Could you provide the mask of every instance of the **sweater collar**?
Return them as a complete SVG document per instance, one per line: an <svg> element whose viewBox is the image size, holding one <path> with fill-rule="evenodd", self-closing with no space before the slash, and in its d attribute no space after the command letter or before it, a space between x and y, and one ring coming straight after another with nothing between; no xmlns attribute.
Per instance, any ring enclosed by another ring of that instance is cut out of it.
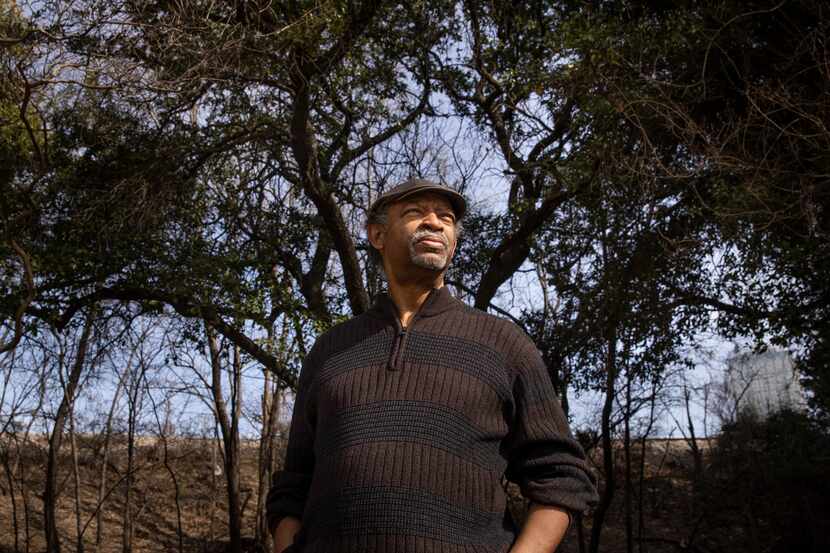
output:
<svg viewBox="0 0 830 553"><path fill-rule="evenodd" d="M456 307L461 302L451 294L448 287L446 285L439 288L434 288L431 290L418 311L418 318L430 317ZM377 294L372 305L367 313L375 317L386 319L394 320L398 318L398 312L397 307L388 292L384 291Z"/></svg>

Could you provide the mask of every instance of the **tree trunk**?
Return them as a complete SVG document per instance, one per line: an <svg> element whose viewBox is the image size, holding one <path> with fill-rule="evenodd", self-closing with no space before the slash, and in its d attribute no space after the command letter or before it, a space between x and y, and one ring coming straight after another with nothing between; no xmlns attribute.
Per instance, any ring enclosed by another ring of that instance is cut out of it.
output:
<svg viewBox="0 0 830 553"><path fill-rule="evenodd" d="M68 416L69 418L69 432L72 461L75 497L76 544L76 549L77 553L84 553L84 549L82 516L81 483L78 453L77 439L75 429L74 404L69 410Z"/></svg>
<svg viewBox="0 0 830 553"><path fill-rule="evenodd" d="M616 328L611 328L609 334L606 358L606 392L602 415L602 432L603 460L605 476L605 486L594 515L593 525L591 530L590 553L598 553L602 529L607 514L613 499L616 482L614 472L614 455L611 434L611 418L615 393L617 333Z"/></svg>
<svg viewBox="0 0 830 553"><path fill-rule="evenodd" d="M217 483L217 456L216 452L219 447L219 441L218 437L213 437L210 442L211 452L211 507L209 521L208 543L204 546L207 550L208 544L212 545L215 540L215 528L216 506L218 492L217 491L218 486Z"/></svg>
<svg viewBox="0 0 830 553"><path fill-rule="evenodd" d="M92 331L95 310L94 307L89 310L78 346L73 365L64 389L64 394L55 417L54 425L49 439L46 474L43 499L44 503L44 528L47 553L60 553L61 548L59 535L57 527L57 502L58 498L57 483L57 476L59 465L59 453L62 442L63 431L67 416L72 406L85 361L89 341Z"/></svg>
<svg viewBox="0 0 830 553"><path fill-rule="evenodd" d="M216 416L220 428L223 447L223 464L227 483L228 505L229 543L228 553L241 553L242 548L241 531L241 509L239 475L239 431L238 426L241 407L241 362L238 348L234 348L234 356L232 366L231 412L229 419L222 388L221 350L215 334L207 321L204 321L209 348L212 372L211 388Z"/></svg>
<svg viewBox="0 0 830 553"><path fill-rule="evenodd" d="M134 420L131 413L128 416L127 455L127 463L126 474L124 480L125 492L124 503L122 513L122 553L131 553L132 549L132 537L133 533L132 524L132 499L133 477L134 451L135 440L134 431Z"/></svg>
<svg viewBox="0 0 830 553"><path fill-rule="evenodd" d="M25 485L25 477L22 471L24 465L19 462L23 457L20 438L15 434L14 438L17 462L16 463L16 470L19 474L18 479L22 501L24 522L25 548L26 553L30 552L32 541L32 527L31 523L32 515L32 509L30 508L29 487ZM23 433L23 437L22 442L27 445L25 450L29 450L33 445L29 444L29 437L32 426L37 419L43 403L45 387L41 385L40 390L39 402L37 406L31 413L26 429Z"/></svg>
<svg viewBox="0 0 830 553"><path fill-rule="evenodd" d="M132 352L123 373L120 376L112 399L105 426L104 444L100 453L101 461L101 468L97 500L96 525L96 534L95 539L96 551L100 551L104 524L104 519L103 515L106 498L106 488L107 472L112 432L112 422L120 393L132 366L134 352Z"/></svg>
<svg viewBox="0 0 830 553"><path fill-rule="evenodd" d="M45 401L46 395L47 369L44 363L38 379L38 402L35 408L31 412L23 436L23 446L27 452L33 448L41 448L31 443L29 438L31 433L31 429L40 414ZM32 529L33 510L31 506L29 486L24 485L25 478L22 472L22 464L18 463L18 469L20 472L21 494L23 502L25 539L25 553L30 553L33 540ZM21 447L21 440L15 436L15 446L18 460L22 459L23 455Z"/></svg>
<svg viewBox="0 0 830 553"><path fill-rule="evenodd" d="M259 474L257 508L257 540L267 552L273 549L265 512L265 500L270 487L275 467L275 461L276 443L279 419L279 411L282 399L281 392L277 381L267 369L263 371L265 381L263 390L262 407L263 427L259 453ZM277 358L284 358L286 354L286 345L290 324L285 318L278 346L273 353ZM269 330L269 343L273 343L273 332Z"/></svg>
<svg viewBox="0 0 830 553"><path fill-rule="evenodd" d="M255 533L256 542L262 545L266 551L271 551L271 546L265 522L264 512L265 508L265 499L270 481L270 434L271 426L270 421L271 403L273 402L271 390L271 381L269 371L263 370L264 379L262 399L261 400L262 428L258 454L258 479L256 513L257 521Z"/></svg>
<svg viewBox="0 0 830 553"><path fill-rule="evenodd" d="M229 449L232 454L225 456L226 470L228 485L229 517L231 544L230 553L242 552L242 529L243 507L241 500L241 470L240 466L241 454L239 424L241 416L242 396L242 363L239 345L233 345L233 369L231 403L231 412L230 442L225 444L226 453Z"/></svg>
<svg viewBox="0 0 830 553"><path fill-rule="evenodd" d="M32 515L29 498L29 492L27 491L27 487L21 484L21 493L23 500L24 518L25 540L25 552L30 553L32 541Z"/></svg>
<svg viewBox="0 0 830 553"><path fill-rule="evenodd" d="M632 481L631 448L630 420L632 416L631 405L631 384L632 378L630 366L626 371L626 400L624 422L624 456L625 474L624 497L625 535L626 533L626 549L627 553L633 553L633 540Z"/></svg>
<svg viewBox="0 0 830 553"><path fill-rule="evenodd" d="M171 428L170 419L170 407L169 399L165 399L165 415L163 424L159 417L158 412L158 408L153 398L152 394L148 393L148 397L152 403L153 407L153 414L156 421L163 450L163 464L171 479L174 490L174 500L176 509L178 552L183 553L183 531L180 486L175 472L170 462L168 438L168 429Z"/></svg>
<svg viewBox="0 0 830 553"><path fill-rule="evenodd" d="M641 438L641 453L638 488L639 492L638 503L638 545L639 553L644 553L645 537L644 500L645 495L644 491L645 477L647 437L649 436L655 421L655 412L657 393L657 382L655 378L652 385L652 391L650 400L649 421L648 425Z"/></svg>
<svg viewBox="0 0 830 553"><path fill-rule="evenodd" d="M124 505L122 515L122 553L132 553L132 540L134 533L134 519L140 512L141 508L133 514L133 497L135 457L135 440L139 413L141 408L140 404L143 396L143 379L147 367L144 361L139 356L138 371L134 373L130 372L131 381L128 390L128 421L127 444L127 471L124 479L125 491ZM138 348L142 347L139 343Z"/></svg>
<svg viewBox="0 0 830 553"><path fill-rule="evenodd" d="M11 523L12 527L12 531L14 538L14 549L15 553L19 552L19 528L16 497L15 490L15 481L13 475L16 470L17 463L12 464L11 459L11 451L7 444L3 448L3 463L6 474L9 493L11 501L12 511Z"/></svg>
<svg viewBox="0 0 830 553"><path fill-rule="evenodd" d="M687 441L691 451L693 459L693 487L696 497L702 488L703 480L703 463L702 454L697 440L695 428L692 418L691 411L691 391L689 390L684 375L684 385L683 385L685 409L686 410L687 426L689 433ZM697 505L697 496L693 504Z"/></svg>
<svg viewBox="0 0 830 553"><path fill-rule="evenodd" d="M183 544L183 529L180 486L175 472L170 463L168 442L166 433L163 438L164 456L164 465L170 476L174 487L174 497L177 519L177 533L178 549L179 553L183 553L184 549Z"/></svg>

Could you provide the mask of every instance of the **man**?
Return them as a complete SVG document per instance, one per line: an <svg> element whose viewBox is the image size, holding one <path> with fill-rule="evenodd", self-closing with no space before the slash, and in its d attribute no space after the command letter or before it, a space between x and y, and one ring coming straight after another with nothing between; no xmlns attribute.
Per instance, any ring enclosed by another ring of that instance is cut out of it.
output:
<svg viewBox="0 0 830 553"><path fill-rule="evenodd" d="M537 348L515 324L472 308L452 296L442 280L456 249L458 225L467 207L464 197L447 187L414 178L384 193L370 208L367 224L368 239L379 256L389 286L366 313L340 324L320 336L304 361L299 380L284 469L277 474L267 500L267 517L275 538L275 553L361 552L372 553L482 552L553 553L569 525L570 513L580 513L596 500L595 480L578 443L573 439ZM501 476L518 483L532 508L518 537L511 523Z"/></svg>

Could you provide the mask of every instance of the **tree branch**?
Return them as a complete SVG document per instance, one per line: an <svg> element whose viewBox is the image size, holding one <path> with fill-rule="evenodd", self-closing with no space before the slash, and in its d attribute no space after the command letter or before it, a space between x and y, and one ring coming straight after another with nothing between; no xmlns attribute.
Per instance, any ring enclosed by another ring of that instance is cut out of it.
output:
<svg viewBox="0 0 830 553"><path fill-rule="evenodd" d="M367 310L369 306L369 299L363 283L361 270L357 256L355 245L338 205L331 193L325 186L321 178L318 160L318 145L311 126L310 117L310 88L309 79L312 73L302 61L299 54L295 52L295 65L292 75L294 94L293 110L291 118L291 147L298 167L301 186L321 216L332 239L335 249L338 253L343 271L347 293L353 313L358 314Z"/></svg>
<svg viewBox="0 0 830 553"><path fill-rule="evenodd" d="M345 167L351 162L363 155L371 149L388 140L400 132L411 124L421 115L425 113L429 105L429 101L431 94L431 88L429 84L429 78L426 74L424 81L424 85L420 97L418 105L414 108L404 117L377 134L368 138L357 147L353 149L346 149L338 160L333 169L331 175L332 180L336 180Z"/></svg>
<svg viewBox="0 0 830 553"><path fill-rule="evenodd" d="M287 385L292 387L296 387L296 377L279 363L278 359L234 326L225 322L216 306L199 304L189 297L160 291L133 287L128 288L102 288L92 293L77 299L72 303L54 324L58 330L62 330L80 309L88 305L107 300L115 300L129 302L139 302L156 301L169 305L180 315L191 318L196 317L207 320L213 327L272 372ZM236 310L233 315L257 322L262 325L266 324L260 317L252 314L241 314ZM39 310L40 315L45 314Z"/></svg>
<svg viewBox="0 0 830 553"><path fill-rule="evenodd" d="M5 344L0 344L0 354L13 350L19 343L24 333L23 322L24 315L34 299L36 294L35 289L31 259L29 255L13 239L9 241L11 246L19 256L23 265L23 279L27 290L23 300L15 311L14 324L14 334L11 340Z"/></svg>
<svg viewBox="0 0 830 553"><path fill-rule="evenodd" d="M559 187L546 196L539 208L529 211L524 217L519 227L501 241L492 254L490 263L480 283L475 298L475 307L484 310L489 306L498 289L521 265L530 253L531 239L553 212L573 196L572 194Z"/></svg>

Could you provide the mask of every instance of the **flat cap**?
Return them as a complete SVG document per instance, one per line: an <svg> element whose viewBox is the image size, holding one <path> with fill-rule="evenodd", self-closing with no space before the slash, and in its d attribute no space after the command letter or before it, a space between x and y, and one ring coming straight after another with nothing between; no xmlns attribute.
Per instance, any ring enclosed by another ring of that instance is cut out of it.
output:
<svg viewBox="0 0 830 553"><path fill-rule="evenodd" d="M397 185L380 195L371 205L369 211L370 216L385 204L397 201L414 194L428 191L444 195L452 206L457 220L460 220L466 212L466 201L463 195L456 191L444 185L427 180L418 178L411 178Z"/></svg>

